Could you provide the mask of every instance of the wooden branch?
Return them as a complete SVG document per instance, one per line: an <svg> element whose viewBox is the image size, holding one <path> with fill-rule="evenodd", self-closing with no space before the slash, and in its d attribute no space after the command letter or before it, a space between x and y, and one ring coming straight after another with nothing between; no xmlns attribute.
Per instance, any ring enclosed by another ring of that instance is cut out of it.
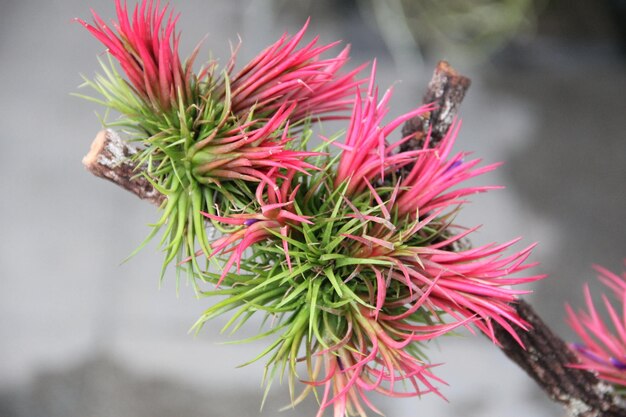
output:
<svg viewBox="0 0 626 417"><path fill-rule="evenodd" d="M435 146L444 138L456 115L467 90L470 88L471 80L455 71L446 61L439 61L423 99L423 104L429 104L434 103L437 107L433 112L422 117L417 116L405 123L402 130L402 136L407 137L414 133L415 137L401 145L401 151L416 149L421 149L425 138L431 128L430 146Z"/></svg>
<svg viewBox="0 0 626 417"><path fill-rule="evenodd" d="M614 394L611 386L597 379L595 375L587 371L573 368L568 365L578 362L577 358L564 341L555 335L528 303L521 300L516 305L516 310L520 317L533 327L527 332L517 332L526 348L522 348L505 329L498 325L494 326L497 340L501 343L501 349L507 356L521 367L548 395L551 399L564 405L571 416L576 417L626 417L626 409Z"/></svg>
<svg viewBox="0 0 626 417"><path fill-rule="evenodd" d="M82 160L83 164L88 171L97 176L106 179L131 192L140 198L148 201L158 206L167 198L155 189L145 176L141 175L142 170L137 168L131 160L132 155L136 154L137 150L128 143L122 140L114 131L107 129L99 132L94 140L88 153Z"/></svg>
<svg viewBox="0 0 626 417"><path fill-rule="evenodd" d="M587 371L573 368L568 365L579 362L576 357L563 340L553 333L528 303L521 300L515 306L518 315L532 327L529 331L518 333L526 348L520 346L507 331L498 324L494 324L496 336L505 355L519 365L548 395L551 399L564 405L571 417L626 417L626 407L613 392L612 386L598 380L595 375ZM434 146L443 138L450 126L470 85L470 80L461 75L443 61L438 64L423 100L423 104L433 103L438 107L432 114L411 119L403 127L402 133L404 138L414 133L415 138L407 141L401 149L409 150L422 148L427 134L431 131L430 146Z"/></svg>
<svg viewBox="0 0 626 417"><path fill-rule="evenodd" d="M612 387L598 380L593 373L568 367L577 360L564 341L554 334L528 303L521 301L515 305L518 315L533 327L527 332L518 332L526 348L521 347L506 330L496 325L496 336L503 352L529 374L532 379L555 401L562 403L572 417L626 417L626 407L613 392ZM400 149L405 150L422 148L427 132L431 131L431 145L438 143L444 136L451 124L470 85L470 80L457 72L445 62L439 62L424 98L424 103L436 103L437 109L424 117L417 117L408 121L403 128L403 137L415 134L414 138L406 142ZM146 178L138 174L143 171L132 164L129 159L137 150L122 140L111 129L99 133L83 163L92 174L111 181L141 198L160 206L166 197L155 190Z"/></svg>

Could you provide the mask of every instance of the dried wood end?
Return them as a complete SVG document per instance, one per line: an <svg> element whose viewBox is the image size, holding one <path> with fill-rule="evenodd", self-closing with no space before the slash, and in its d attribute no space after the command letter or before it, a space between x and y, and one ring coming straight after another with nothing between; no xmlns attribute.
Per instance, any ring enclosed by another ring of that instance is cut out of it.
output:
<svg viewBox="0 0 626 417"><path fill-rule="evenodd" d="M134 147L124 141L113 131L109 129L100 131L96 136L92 143L89 151L82 160L83 164L87 170L98 177L106 179L131 192L140 198L149 201L159 207L167 197L157 191L143 174L144 170L135 165L131 158L137 151Z"/></svg>

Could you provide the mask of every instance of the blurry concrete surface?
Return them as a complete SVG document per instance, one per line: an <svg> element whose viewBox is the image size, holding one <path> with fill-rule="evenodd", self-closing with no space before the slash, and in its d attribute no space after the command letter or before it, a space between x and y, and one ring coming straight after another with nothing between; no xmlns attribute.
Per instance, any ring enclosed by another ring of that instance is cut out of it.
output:
<svg viewBox="0 0 626 417"><path fill-rule="evenodd" d="M173 274L169 274L160 289L158 280L161 258L154 244L127 263L120 262L142 241L156 215L155 209L84 171L79 162L99 128L94 105L69 95L81 82L79 72L91 77L97 70L96 56L103 50L72 18L88 16L91 6L108 19L113 15L113 1L0 1L0 196L0 417L192 417L259 415L314 415L313 400L295 411L277 412L288 400L286 387L275 381L268 402L260 413L262 363L235 369L263 348L263 341L247 345L224 345L234 338L218 333L223 321L211 323L196 337L187 331L210 301L194 299L190 288L182 286L177 297ZM504 161L505 165L479 182L506 185L507 189L476 197L460 217L466 225L485 224L474 240L478 243L524 237L523 244L540 243L531 259L542 263L535 271L552 276L534 287L531 301L555 329L568 338L572 334L563 324L563 304L568 301L581 306L581 282L593 280L592 263L599 263L618 271L626 252L623 217L626 212L626 103L626 73L623 59L605 42L569 43L540 38L504 51L490 64L472 64L445 57L474 80L462 111L464 125L458 148L473 150L487 162ZM451 384L442 390L450 402L430 398L387 401L374 397L389 416L429 415L475 417L562 416L560 408L550 403L521 372L482 336L444 339L432 352L434 362L443 362L440 375ZM182 15L183 49L188 51L208 32L205 48L224 61L229 49L228 40L244 39L240 57L243 62L286 30L293 32L304 22L302 16L272 13L269 1L204 1L173 2ZM310 33L321 32L323 40L341 39L354 45L354 63L379 57L379 84L397 86L391 113L398 114L418 102L435 63L399 69L375 31L356 16L318 16L314 12ZM255 332L253 324L241 336Z"/></svg>

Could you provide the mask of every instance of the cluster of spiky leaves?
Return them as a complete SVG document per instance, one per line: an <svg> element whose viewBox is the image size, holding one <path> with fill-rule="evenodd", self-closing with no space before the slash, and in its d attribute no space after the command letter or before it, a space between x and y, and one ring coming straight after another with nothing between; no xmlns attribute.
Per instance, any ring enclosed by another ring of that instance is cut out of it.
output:
<svg viewBox="0 0 626 417"><path fill-rule="evenodd" d="M342 72L348 58L348 47L332 58L321 57L337 44L317 46L317 38L301 47L307 24L293 37L284 36L265 50L238 72L234 72L235 51L225 69L219 70L215 62L209 62L196 74L192 67L198 53L198 47L182 65L178 53L180 36L175 29L178 18L157 2L143 0L134 10L131 18L126 4L116 0L117 21L110 27L93 11L94 25L76 19L105 45L110 55L118 61L128 80L120 75L113 64L102 64L104 74L85 82L103 96L92 100L120 113L121 117L107 125L127 129L142 146L135 160L157 189L167 197L161 218L156 223L148 241L164 228L162 243L166 253L164 267L193 255L197 245L207 257L210 253L202 212L226 213L240 210L254 200L254 184L266 181L275 186L271 173L277 175L286 170L303 170L313 168L304 160L312 153L292 149L293 133L307 130L307 121L338 117L348 109L358 81L355 77L358 70ZM189 264L197 272L202 268L194 261Z"/></svg>
<svg viewBox="0 0 626 417"><path fill-rule="evenodd" d="M612 297L602 294L602 302L606 312L605 317L598 312L588 285L584 287L585 300L587 305L587 311L575 312L570 305L566 305L569 324L578 335L583 343L572 343L572 349L578 356L580 363L571 366L597 373L598 377L613 384L622 395L626 394L626 271L622 272L621 276L612 272L601 266L594 266L598 273L598 279L611 290ZM614 304L616 300L620 306L616 309Z"/></svg>
<svg viewBox="0 0 626 417"><path fill-rule="evenodd" d="M496 166L477 168L478 160L464 161L465 154L450 155L458 129L454 127L438 146L413 151L395 152L399 143L389 144L388 138L405 120L432 110L428 105L382 125L390 94L389 90L379 102L372 78L364 99L358 94L349 127L336 157L327 157L322 170L284 175L276 191L257 190L257 202L261 209L227 217L205 216L235 227L214 243L215 255L227 254L221 273L205 273L205 278L221 287L206 294L227 296L207 310L196 326L226 312L235 312L225 328L237 329L258 311L272 317L272 326L260 336L276 335L273 341L258 358L267 357L269 379L287 370L292 394L297 377L309 385L293 402L300 401L317 386L323 386L320 413L332 404L336 415L365 414L363 404L374 409L366 395L371 390L394 396L421 395L430 391L439 394L439 381L422 352L424 344L460 326L475 325L495 341L493 322L497 322L517 338L517 330L526 328L511 304L522 291L509 287L541 278L537 276L508 277L531 266L524 263L531 247L505 257L502 253L515 242L459 250L456 244L474 230L460 230L451 221L466 195L484 191L489 187L454 187ZM298 376L298 362L305 361L306 375ZM252 247L252 256L243 256ZM399 178L402 167L407 174Z"/></svg>
<svg viewBox="0 0 626 417"><path fill-rule="evenodd" d="M284 36L237 72L233 57L222 72L211 62L196 74L191 67L197 52L182 65L177 56L179 37L174 27L177 19L157 2L143 0L129 19L127 7L116 0L119 22L108 28L94 12L95 26L81 21L109 50L126 75L127 81L110 65L103 65L104 74L87 83L103 95L98 101L122 115L113 125L130 130L143 147L136 160L157 189L168 197L151 236L164 228L165 266L174 260L194 275L194 283L216 284L208 290L197 289L201 295L222 297L197 321L196 328L218 315L233 314L225 328L235 331L257 313L266 314L269 326L253 339L269 336L275 338L258 357L267 360L267 382L287 374L294 404L314 391L320 402L320 415L331 405L336 416L365 414L365 408L376 409L366 395L373 390L391 396L421 395L430 392L440 395L440 381L424 353L427 342L462 326L479 329L495 341L493 323L505 327L514 337L527 326L511 305L522 292L511 287L542 278L538 276L510 277L532 265L524 264L531 247L506 256L505 251L516 241L473 248L461 244L473 230L453 225L454 215L468 196L494 187L461 186L464 181L494 169L496 165L479 167L479 160L451 152L460 126L457 122L442 141L432 146L427 139L422 149L401 152L399 145L412 138L392 139L403 122L433 110L433 106L420 107L385 124L391 90L379 99L373 69L366 89L361 92L356 70L342 71L348 57L348 49L329 59L320 57L336 44L317 46L317 39L299 48L306 27L293 37ZM327 139L318 149L309 149L310 122L341 117L344 110L351 110L346 134ZM221 236L211 241L206 233L209 226L220 230ZM305 388L296 396L296 380L304 382ZM220 270L209 269L210 261Z"/></svg>

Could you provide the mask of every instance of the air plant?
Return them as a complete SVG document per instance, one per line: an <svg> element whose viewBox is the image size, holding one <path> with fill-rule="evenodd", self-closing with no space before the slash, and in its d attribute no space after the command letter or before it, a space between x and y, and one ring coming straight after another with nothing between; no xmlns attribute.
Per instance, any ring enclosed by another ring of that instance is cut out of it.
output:
<svg viewBox="0 0 626 417"><path fill-rule="evenodd" d="M207 257L210 253L202 212L215 214L237 212L255 202L253 188L262 181L274 184L269 172L280 175L287 170L308 168L305 160L312 153L292 150L292 131L308 129L309 121L340 117L342 111L348 109L358 81L356 77L359 70L342 71L348 59L347 47L333 58L321 57L337 43L317 47L317 39L300 48L307 24L293 38L285 35L234 74L235 51L226 69L219 70L215 62L210 62L197 73L192 70L199 48L182 65L178 53L180 34L175 30L178 17L157 2L143 0L135 7L131 18L125 3L115 0L117 19L109 26L93 11L94 25L76 19L105 45L110 55L117 60L127 79L123 79L113 64L102 64L104 74L87 83L103 97L91 99L121 114L120 118L107 125L129 130L142 147L135 159L158 190L167 197L162 208L163 213L146 242L164 228L162 244L166 253L163 267L195 254L197 244ZM188 264L198 273L200 266L194 261Z"/></svg>
<svg viewBox="0 0 626 417"><path fill-rule="evenodd" d="M273 196L274 219L261 212L210 219L237 227L214 242L213 246L230 254L222 264L222 272L205 272L205 280L216 282L221 288L207 291L206 296L228 296L208 309L195 326L199 329L208 320L232 310L233 316L224 329L238 330L256 311L272 316L272 325L262 336L278 336L257 359L267 357L268 380L287 370L293 401L297 403L318 387L322 387L320 414L332 405L338 417L345 413L365 415L364 407L374 408L366 396L370 390L393 396L421 395L430 392L441 395L438 386L443 382L435 376L424 352L428 342L461 326L476 326L497 343L492 323L497 322L518 339L517 333L527 327L511 305L523 291L511 287L536 280L542 276L509 277L533 265L524 263L532 247L507 256L502 253L516 242L460 250L454 245L476 229L463 230L453 224L453 217L467 195L487 190L491 187L455 187L468 179L493 169L495 165L477 168L478 160L463 161L464 154L449 155L459 128L453 127L444 140L432 148L425 147L416 151L394 152L399 144L388 145L388 138L405 120L432 110L432 106L424 106L383 125L391 90L378 101L373 72L364 98L357 94L344 143L326 139L326 148L334 144L341 150L337 156L327 156L321 170L306 170L281 179L281 197ZM297 378L309 385L296 397L294 393ZM305 362L307 377L299 375L299 362ZM253 249L247 260L242 256L247 249ZM402 168L409 174L400 178Z"/></svg>
<svg viewBox="0 0 626 417"><path fill-rule="evenodd" d="M614 385L618 392L626 393L626 271L618 275L600 266L595 266L599 280L611 290L610 295L602 294L602 302L605 312L605 319L598 311L595 305L588 284L584 288L584 292L587 310L577 312L568 304L566 308L569 324L580 338L582 342L571 344L572 348L580 362L571 366L597 373L598 377ZM614 307L615 300L619 305L618 309Z"/></svg>
<svg viewBox="0 0 626 417"><path fill-rule="evenodd" d="M127 8L116 0L118 22L110 30L94 12L95 27L80 21L107 46L127 76L127 81L111 66L104 66L105 75L87 83L103 95L99 102L122 113L116 124L130 130L143 147L135 158L155 187L167 197L162 215L150 237L164 228L165 265L174 261L193 276L199 296L220 297L195 323L198 330L208 321L223 314L232 315L223 330L236 331L257 313L267 316L266 327L252 339L274 337L254 360L265 359L267 389L275 378L286 374L294 405L313 392L320 402L319 416L332 407L336 417L355 414L365 416L367 408L377 411L368 397L372 391L391 396L441 395L441 381L426 354L429 342L462 327L479 329L495 342L494 322L506 329L515 338L528 327L511 305L524 290L512 288L543 277L514 275L534 265L525 263L532 247L505 254L518 240L472 248L460 243L477 228L462 228L453 220L469 195L487 191L496 187L462 186L465 181L495 169L497 164L479 167L481 161L452 151L461 123L454 123L443 140L433 143L427 134L422 149L402 150L400 145L413 137L391 140L402 123L435 110L433 105L423 106L384 123L393 91L387 90L379 100L374 64L365 90L357 76L362 67L344 72L348 48L331 58L320 57L337 44L317 46L317 38L300 48L306 26L293 37L284 36L239 71L234 71L236 51L222 72L211 62L196 74L191 67L197 52L182 65L177 56L179 36L174 27L178 19L157 3L142 1L129 19ZM338 118L348 119L347 130L310 149L311 123ZM207 230L210 224L222 234L210 240ZM299 394L296 385L300 381L305 386Z"/></svg>

